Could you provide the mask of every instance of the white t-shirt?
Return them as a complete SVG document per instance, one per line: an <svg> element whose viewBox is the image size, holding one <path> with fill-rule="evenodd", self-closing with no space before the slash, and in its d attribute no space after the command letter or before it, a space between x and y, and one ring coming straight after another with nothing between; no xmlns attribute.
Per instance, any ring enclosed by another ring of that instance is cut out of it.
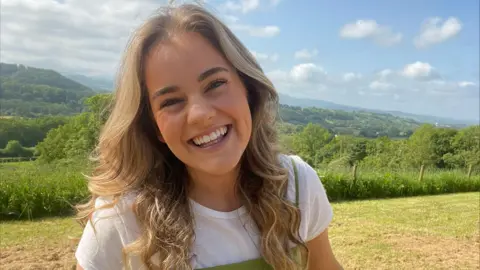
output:
<svg viewBox="0 0 480 270"><path fill-rule="evenodd" d="M193 268L203 268L235 263L258 258L260 257L259 247L260 241L258 230L244 208L240 208L231 212L221 212L210 209L190 200L194 214L195 224L195 241L193 246L191 263ZM80 265L86 270L94 270L122 269L122 247L136 240L141 233L131 206L134 200L134 196L126 196L113 208L98 210L94 213L92 218L96 231L96 235L89 221L86 226L75 255ZM299 193L299 205L301 212L300 236L306 243L320 234L327 228L333 217L333 212L325 191L315 171L298 156L289 156L281 155L281 161L290 171L287 196L291 201L295 201L295 188L294 173L290 157L294 159L298 171ZM132 269L144 269L139 258L135 256L132 260ZM97 198L96 207L111 202L109 198ZM107 219L103 217L112 217Z"/></svg>

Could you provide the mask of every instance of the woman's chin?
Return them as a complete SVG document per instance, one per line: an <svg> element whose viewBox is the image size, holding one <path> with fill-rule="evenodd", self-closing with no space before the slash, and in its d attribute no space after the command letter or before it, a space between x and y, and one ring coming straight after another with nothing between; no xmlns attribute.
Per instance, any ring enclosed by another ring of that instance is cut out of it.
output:
<svg viewBox="0 0 480 270"><path fill-rule="evenodd" d="M195 171L202 172L206 174L218 176L225 175L230 173L236 171L239 166L239 159L234 159L233 157L227 158L222 158L218 158L210 159L205 161L200 164L196 164L195 166L191 166L189 167Z"/></svg>

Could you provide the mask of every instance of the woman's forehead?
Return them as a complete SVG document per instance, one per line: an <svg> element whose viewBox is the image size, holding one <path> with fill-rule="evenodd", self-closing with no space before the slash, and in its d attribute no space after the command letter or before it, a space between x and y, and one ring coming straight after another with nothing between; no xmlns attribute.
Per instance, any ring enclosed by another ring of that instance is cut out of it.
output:
<svg viewBox="0 0 480 270"><path fill-rule="evenodd" d="M230 66L220 53L204 38L200 34L194 33L186 33L178 36L171 40L157 44L147 56L145 66L145 77L148 89L154 85L163 84L180 83L182 81L191 77L196 77L203 72L214 67L222 67L230 69Z"/></svg>

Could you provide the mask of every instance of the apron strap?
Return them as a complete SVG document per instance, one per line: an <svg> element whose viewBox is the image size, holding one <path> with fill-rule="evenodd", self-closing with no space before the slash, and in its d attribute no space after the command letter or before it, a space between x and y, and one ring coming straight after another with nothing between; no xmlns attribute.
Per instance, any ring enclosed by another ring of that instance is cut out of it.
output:
<svg viewBox="0 0 480 270"><path fill-rule="evenodd" d="M293 167L294 172L295 190L295 203L296 207L299 207L299 187L298 176L298 172L296 164L293 158L291 158L291 162Z"/></svg>

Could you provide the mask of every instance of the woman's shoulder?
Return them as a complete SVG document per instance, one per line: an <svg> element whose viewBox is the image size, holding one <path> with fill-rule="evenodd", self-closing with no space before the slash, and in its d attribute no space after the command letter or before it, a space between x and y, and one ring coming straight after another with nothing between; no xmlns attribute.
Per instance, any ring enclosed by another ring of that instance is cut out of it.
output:
<svg viewBox="0 0 480 270"><path fill-rule="evenodd" d="M306 162L298 155L290 155L282 154L279 156L282 166L288 169L289 175L289 187L294 189L296 185L295 182L295 178L298 180L299 193L303 193L303 195L310 190L314 192L317 191L321 191L323 187L321 180L318 175L315 169ZM306 197L299 194L302 197Z"/></svg>
<svg viewBox="0 0 480 270"><path fill-rule="evenodd" d="M136 196L134 193L129 193L115 198L111 196L101 196L96 198L95 203L95 208L90 218L90 222L86 226L91 226L94 231L98 231L105 236L116 234L123 239L129 239L136 236L138 233L138 225L135 213L134 214L133 207ZM102 235L98 236L102 238Z"/></svg>
<svg viewBox="0 0 480 270"><path fill-rule="evenodd" d="M327 196L326 191L316 171L306 162L301 157L294 155L281 155L280 158L284 167L288 168L289 174L289 180L287 192L287 196L291 201L295 202L298 195L298 205L302 215L302 219L300 227L300 235L304 241L309 241L317 236L327 228L333 217L333 211ZM295 177L295 171L297 172Z"/></svg>
<svg viewBox="0 0 480 270"><path fill-rule="evenodd" d="M78 263L85 269L121 269L122 255L122 251L121 247L135 240L139 236L139 231L135 216L132 208L135 198L134 194L129 194L115 199L112 197L101 196L95 199L95 209L85 227L75 253Z"/></svg>
<svg viewBox="0 0 480 270"><path fill-rule="evenodd" d="M112 196L100 196L95 199L95 209L93 213L92 219L109 218L120 218L123 216L128 216L133 214L133 207L136 197L135 193L126 193L128 194L121 195L116 198Z"/></svg>

